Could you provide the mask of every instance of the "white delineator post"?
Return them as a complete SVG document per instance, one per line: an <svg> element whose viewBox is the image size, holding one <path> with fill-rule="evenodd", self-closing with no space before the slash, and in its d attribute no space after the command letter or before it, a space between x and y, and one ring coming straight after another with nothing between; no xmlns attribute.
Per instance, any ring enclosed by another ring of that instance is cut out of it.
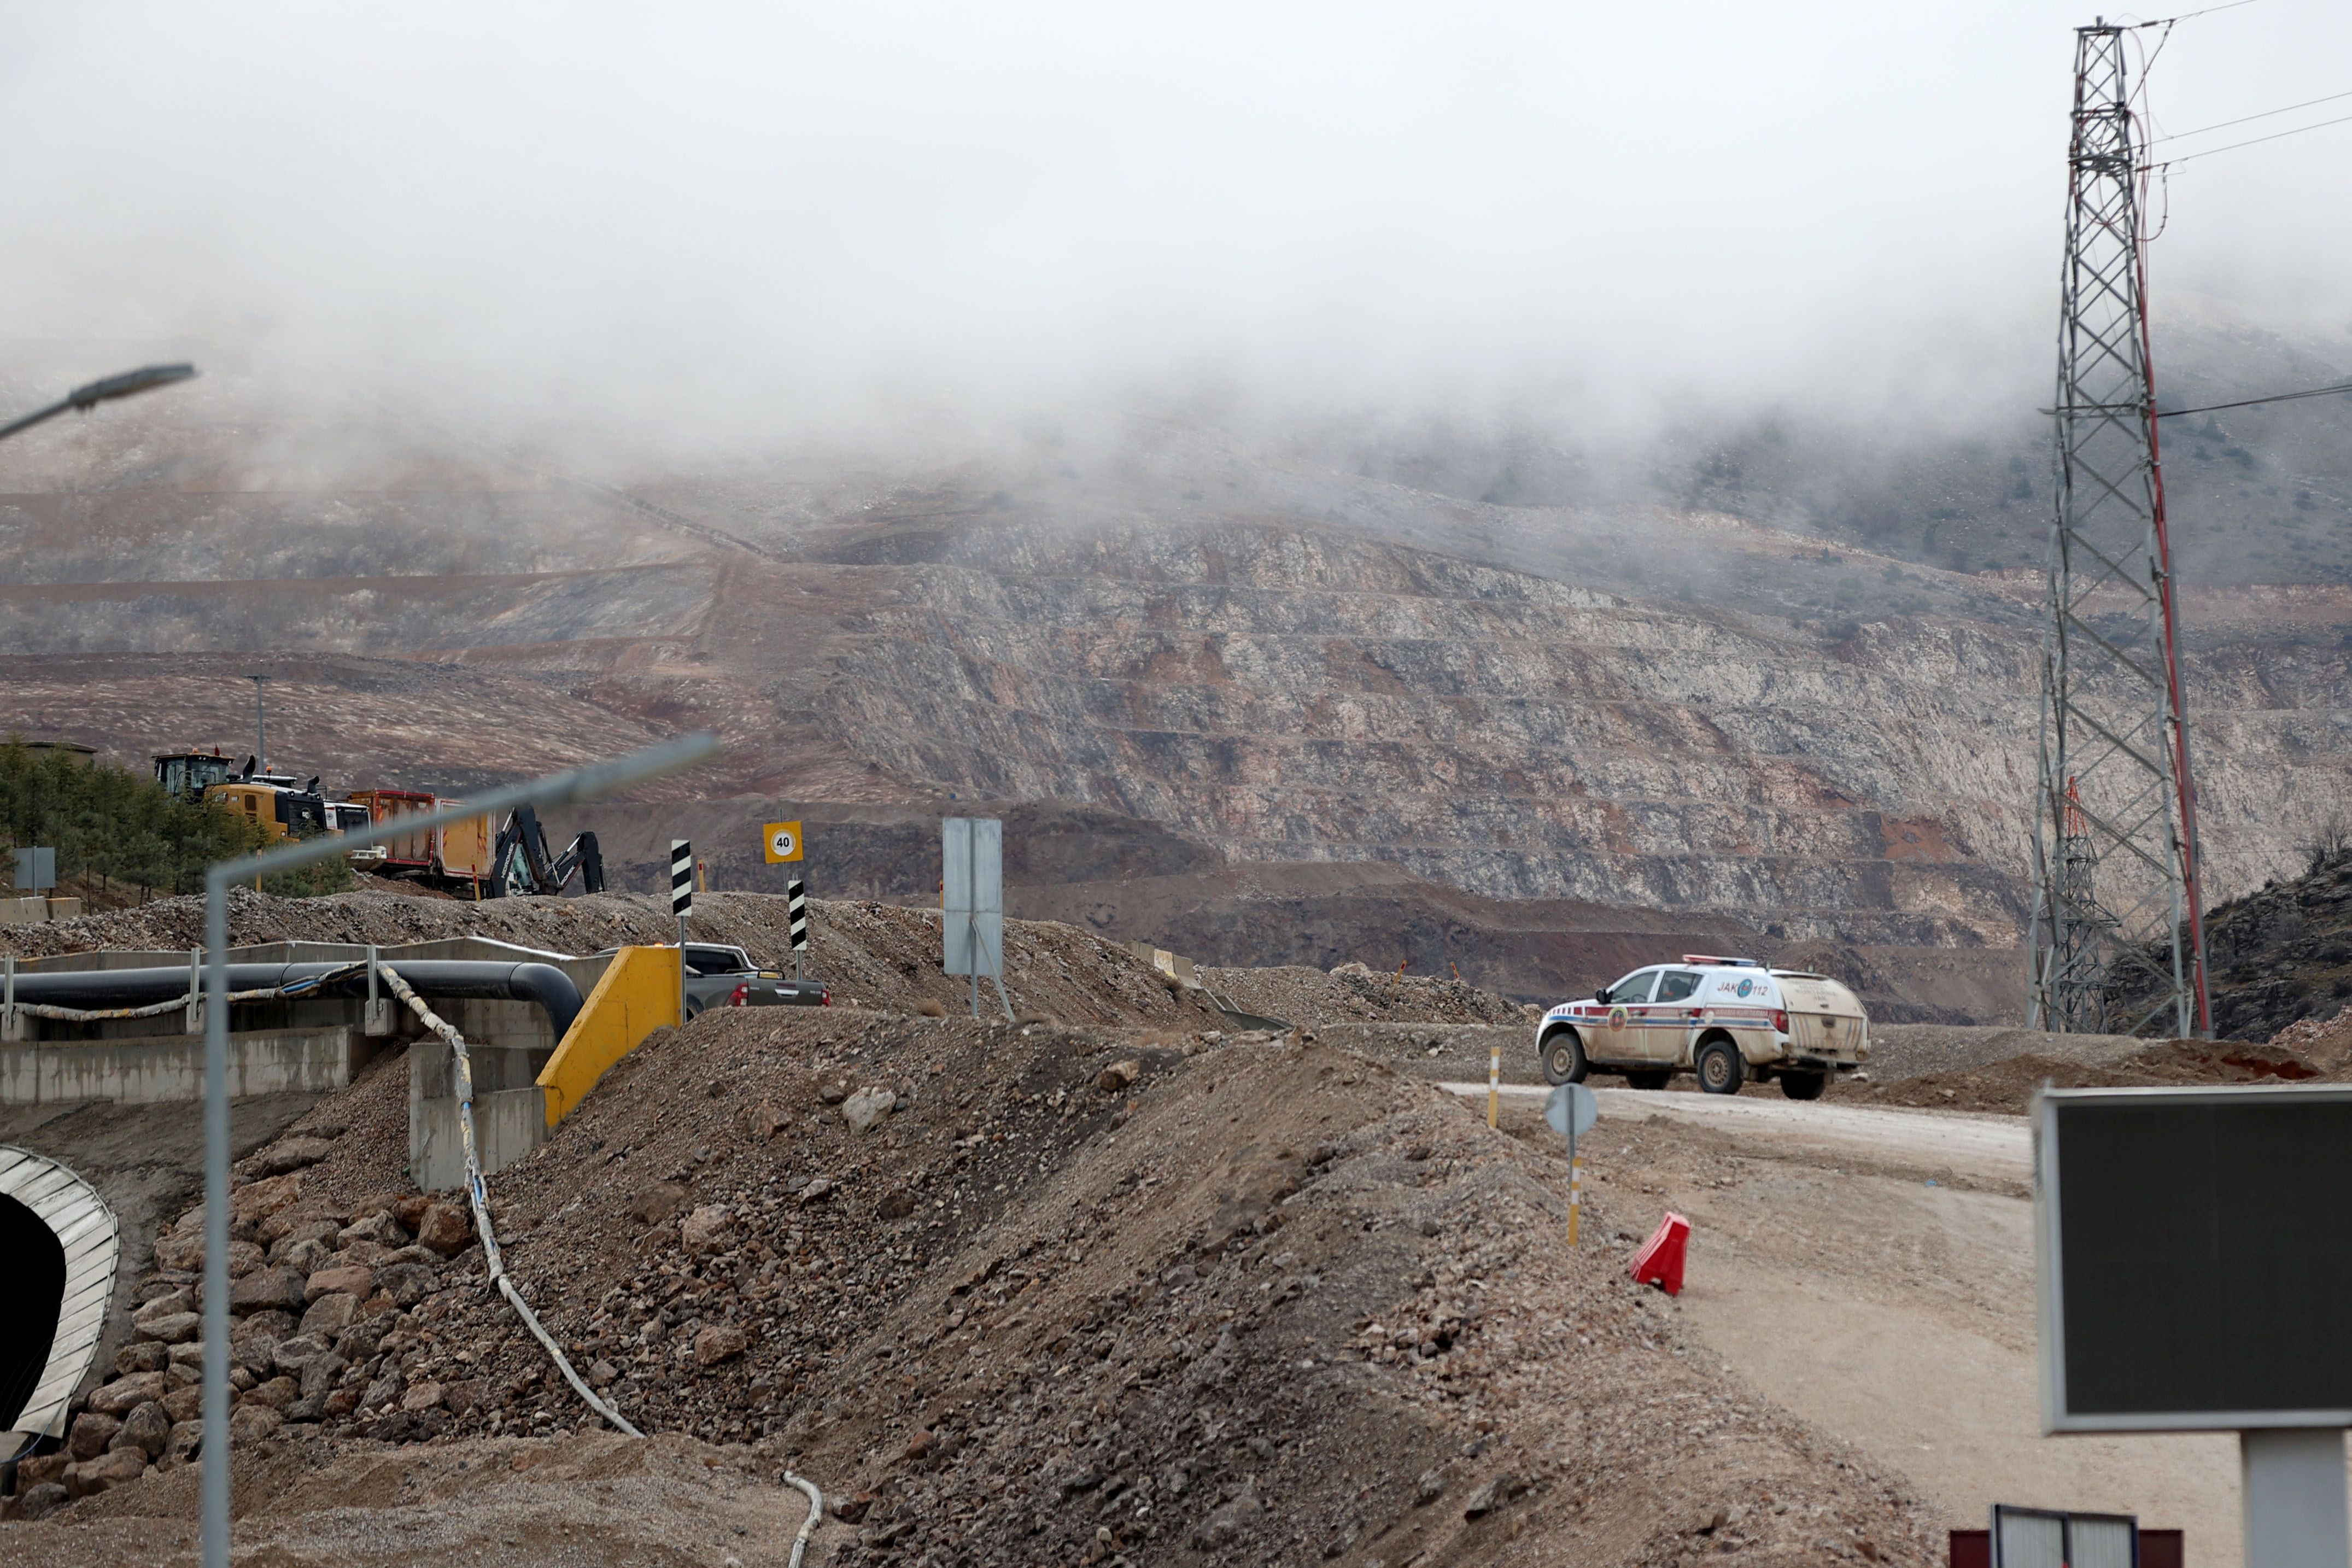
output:
<svg viewBox="0 0 2352 1568"><path fill-rule="evenodd" d="M786 886L790 938L793 952L796 981L805 979L805 956L809 944L809 932L804 883L796 878L788 880Z"/></svg>
<svg viewBox="0 0 2352 1568"><path fill-rule="evenodd" d="M677 1011L678 1024L682 1026L687 1020L687 968L684 952L686 942L686 920L691 910L694 890L694 859L690 840L673 840L671 846L671 898L673 912L677 919L679 969Z"/></svg>
<svg viewBox="0 0 2352 1568"><path fill-rule="evenodd" d="M1499 1128L1499 1080L1501 1048L1499 1043L1490 1044L1488 1123L1490 1128Z"/></svg>
<svg viewBox="0 0 2352 1568"><path fill-rule="evenodd" d="M1580 1157L1577 1152L1575 1133L1572 1130L1569 1137L1570 1174L1569 1205L1568 1243L1572 1248L1578 1245L1581 1202Z"/></svg>

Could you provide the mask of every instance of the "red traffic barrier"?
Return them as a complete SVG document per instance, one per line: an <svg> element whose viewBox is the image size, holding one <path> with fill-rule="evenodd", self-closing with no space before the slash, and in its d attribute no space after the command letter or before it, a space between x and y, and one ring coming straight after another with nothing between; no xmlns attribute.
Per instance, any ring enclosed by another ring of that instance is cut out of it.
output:
<svg viewBox="0 0 2352 1568"><path fill-rule="evenodd" d="M1687 1239L1690 1232L1690 1221L1678 1214L1669 1211L1653 1236L1636 1252L1632 1261L1631 1277L1638 1284L1654 1284L1670 1296L1678 1295L1683 1286Z"/></svg>

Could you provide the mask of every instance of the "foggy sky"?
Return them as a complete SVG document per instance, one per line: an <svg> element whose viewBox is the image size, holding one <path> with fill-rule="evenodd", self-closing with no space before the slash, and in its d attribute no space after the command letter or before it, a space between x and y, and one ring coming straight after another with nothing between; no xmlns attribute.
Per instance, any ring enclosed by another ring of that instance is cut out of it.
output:
<svg viewBox="0 0 2352 1568"><path fill-rule="evenodd" d="M0 10L0 342L172 339L225 345L289 385L334 384L415 398L495 426L628 430L691 442L756 442L946 407L986 419L1058 402L1216 386L1278 407L1552 405L1627 426L1691 403L1881 411L1942 425L1998 416L2046 394L2055 298L2073 33L2090 7L2029 0L1927 7L1836 0L1643 6L1516 4L780 5L110 5ZM2276 326L2346 330L2349 124L2184 167L2153 265L2160 331L2167 292L2213 294ZM2336 0L2264 0L2179 26L2152 79L2158 129L2176 132L2352 89L2352 14ZM2177 153L2352 111L2350 100L2164 148Z"/></svg>

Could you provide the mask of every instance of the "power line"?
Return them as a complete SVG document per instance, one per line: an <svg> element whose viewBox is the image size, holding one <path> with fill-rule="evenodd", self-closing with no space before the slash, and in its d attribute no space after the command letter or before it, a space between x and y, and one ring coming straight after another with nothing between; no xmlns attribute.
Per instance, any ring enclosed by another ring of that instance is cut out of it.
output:
<svg viewBox="0 0 2352 1568"><path fill-rule="evenodd" d="M2215 5L2166 18L2133 25L2135 28L2168 27L2179 22L2253 4L2257 0L2229 0L2226 4Z"/></svg>
<svg viewBox="0 0 2352 1568"><path fill-rule="evenodd" d="M2352 393L2352 382L2331 386L2177 410L2158 409L2156 416L2159 418L2198 414Z"/></svg>
<svg viewBox="0 0 2352 1568"><path fill-rule="evenodd" d="M2151 144L2182 139L2321 104L2352 97L2352 89L2304 102L2216 123L2188 132L2168 133L2153 138Z"/></svg>
<svg viewBox="0 0 2352 1568"><path fill-rule="evenodd" d="M2263 143L2301 134L2310 131L2352 122L2352 115L2347 115L2284 132L2218 147L2204 149L2165 161L2157 166L2169 168L2220 153Z"/></svg>

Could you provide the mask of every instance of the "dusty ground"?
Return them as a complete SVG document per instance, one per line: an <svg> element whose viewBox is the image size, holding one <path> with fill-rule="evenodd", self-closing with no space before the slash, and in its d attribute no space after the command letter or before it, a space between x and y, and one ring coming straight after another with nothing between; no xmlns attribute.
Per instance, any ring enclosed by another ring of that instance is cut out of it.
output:
<svg viewBox="0 0 2352 1568"><path fill-rule="evenodd" d="M2031 1209L2010 1160L2027 1147L2021 1120L1881 1111L1875 1138L1847 1129L1834 1143L1810 1132L1797 1117L1712 1116L1703 1096L1605 1096L1602 1121L1581 1146L1595 1191L1622 1204L1632 1194L1688 1215L1694 1226L1688 1289L1672 1309L1682 1330L1759 1394L1863 1452L1924 1496L1938 1526L1981 1528L1991 1501L2136 1512L2147 1526L2185 1528L2189 1559L2205 1568L2233 1568L2240 1556L2235 1446L2227 1436L2044 1437L2038 1435ZM1534 1097L1516 1097L1507 1121L1539 1149L1560 1142L1537 1121ZM1993 1135L1965 1141L1932 1136L1946 1122Z"/></svg>
<svg viewBox="0 0 2352 1568"><path fill-rule="evenodd" d="M481 1563L487 1568L783 1568L809 1504L799 1490L779 1484L774 1462L743 1449L718 1449L672 1436L640 1443L604 1433L539 1441L510 1439L361 1450L314 1441L271 1440L240 1455L234 1475L233 1539L238 1560L281 1568L404 1568L423 1562ZM198 1464L86 1500L46 1522L0 1524L0 1559L57 1568L109 1568L130 1561L166 1568L197 1563Z"/></svg>
<svg viewBox="0 0 2352 1568"><path fill-rule="evenodd" d="M1625 1256L1657 1212L1649 1194L1602 1197L1585 1249L1559 1247L1564 1207L1545 1150L1493 1131L1450 1095L1330 1047L1171 1031L988 1026L845 1011L714 1015L643 1047L544 1150L493 1184L517 1275L587 1372L646 1425L793 1465L864 1509L823 1547L824 1563L1668 1563L1721 1548L1759 1562L1931 1561L1937 1546L1920 1507L1891 1475L1730 1377L1680 1329L1674 1305L1623 1279ZM480 1287L478 1251L462 1251L350 1385L394 1405L430 1384L421 1409L288 1423L268 1443L319 1446L345 1462L563 1433L583 1415ZM116 1509L186 1517L185 1465L13 1530L37 1553ZM328 1153L300 1172L299 1211L352 1208L341 1196L383 1176L356 1096ZM289 1506L288 1540L397 1539L401 1518ZM621 1562L672 1504L654 1503L646 1523L587 1520L581 1538ZM842 1119L840 1093L880 1086L907 1102L861 1134Z"/></svg>

